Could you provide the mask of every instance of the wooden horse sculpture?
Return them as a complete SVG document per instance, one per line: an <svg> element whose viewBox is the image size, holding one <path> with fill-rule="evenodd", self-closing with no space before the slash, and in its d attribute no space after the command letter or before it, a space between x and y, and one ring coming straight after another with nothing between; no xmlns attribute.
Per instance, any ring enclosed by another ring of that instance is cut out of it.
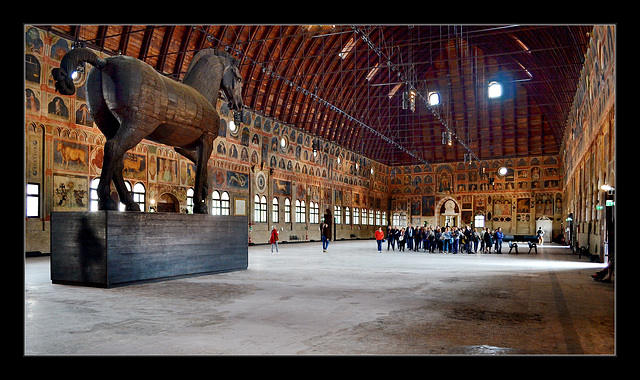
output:
<svg viewBox="0 0 640 380"><path fill-rule="evenodd" d="M220 117L214 108L221 89L231 109L241 110L243 106L241 95L242 81L235 58L224 52L212 49L204 49L196 54L190 64L182 84L161 75L146 63L128 56L117 56L101 59L89 49L77 48L70 51L63 57L60 67L52 70L57 92L66 95L75 94L75 87L71 76L80 64L86 62L94 66L87 76L87 100L91 116L106 138L101 176L97 191L99 199L98 209L117 210L117 203L110 197L110 184L113 180L121 200L126 206L126 210L139 211L139 207L126 187L122 175L124 154L145 139L173 146L177 152L191 160L196 166L196 176L194 192L194 213L207 213L207 162L212 152L214 139L218 136Z"/></svg>

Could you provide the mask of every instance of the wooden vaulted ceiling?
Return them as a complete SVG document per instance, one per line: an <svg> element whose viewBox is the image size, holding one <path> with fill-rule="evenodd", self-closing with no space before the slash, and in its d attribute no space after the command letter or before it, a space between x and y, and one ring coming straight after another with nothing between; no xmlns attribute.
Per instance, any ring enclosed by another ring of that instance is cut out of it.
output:
<svg viewBox="0 0 640 380"><path fill-rule="evenodd" d="M225 49L239 59L245 106L258 113L271 117L385 164L398 165L463 161L466 154L477 160L527 156L558 155L569 110L573 100L592 29L590 25L349 25L55 25L41 27L110 54L124 54L143 60L165 75L181 80L192 57L201 49L211 47ZM416 90L416 111L403 108L403 92ZM488 97L487 86L492 81L501 82L504 94L495 100ZM427 99L430 92L437 92L441 100L438 106L427 106ZM452 145L442 144L442 132L451 132Z"/></svg>

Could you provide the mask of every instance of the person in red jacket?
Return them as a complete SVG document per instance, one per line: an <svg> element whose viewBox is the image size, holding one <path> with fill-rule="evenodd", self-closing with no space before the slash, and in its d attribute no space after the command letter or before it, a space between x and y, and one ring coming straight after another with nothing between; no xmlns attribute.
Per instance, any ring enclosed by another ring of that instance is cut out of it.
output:
<svg viewBox="0 0 640 380"><path fill-rule="evenodd" d="M378 230L375 231L375 238L377 242L378 252L381 253L382 243L384 239L384 234L382 230L382 227L379 227Z"/></svg>
<svg viewBox="0 0 640 380"><path fill-rule="evenodd" d="M275 225L274 225L272 229L270 238L269 242L271 245L271 254L273 254L273 250L274 244L276 249L276 254L280 254L279 253L278 247L279 233Z"/></svg>

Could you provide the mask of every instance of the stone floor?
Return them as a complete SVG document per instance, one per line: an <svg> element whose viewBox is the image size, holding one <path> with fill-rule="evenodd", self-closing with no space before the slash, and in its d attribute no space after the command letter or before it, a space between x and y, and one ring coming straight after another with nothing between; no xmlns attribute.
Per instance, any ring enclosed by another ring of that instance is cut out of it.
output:
<svg viewBox="0 0 640 380"><path fill-rule="evenodd" d="M428 355L615 355L614 285L594 281L589 276L604 266L571 254L569 249L553 245L540 246L537 254L502 255L436 254L405 252L377 252L374 241L331 241L328 253L322 254L321 243L280 244L280 255L270 255L269 246L249 247L249 267L246 271L186 278L106 289L51 284L48 257L27 258L25 262L25 355Z"/></svg>

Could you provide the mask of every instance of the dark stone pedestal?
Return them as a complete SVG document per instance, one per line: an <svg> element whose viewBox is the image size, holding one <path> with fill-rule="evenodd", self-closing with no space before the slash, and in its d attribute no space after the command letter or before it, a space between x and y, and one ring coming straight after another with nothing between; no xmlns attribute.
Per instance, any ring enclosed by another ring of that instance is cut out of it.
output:
<svg viewBox="0 0 640 380"><path fill-rule="evenodd" d="M51 279L53 283L91 286L108 288L138 282L182 276L209 274L248 269L248 241L247 218L243 216L218 216L194 214L121 212L115 211L99 211L95 212L52 212L51 217Z"/></svg>

